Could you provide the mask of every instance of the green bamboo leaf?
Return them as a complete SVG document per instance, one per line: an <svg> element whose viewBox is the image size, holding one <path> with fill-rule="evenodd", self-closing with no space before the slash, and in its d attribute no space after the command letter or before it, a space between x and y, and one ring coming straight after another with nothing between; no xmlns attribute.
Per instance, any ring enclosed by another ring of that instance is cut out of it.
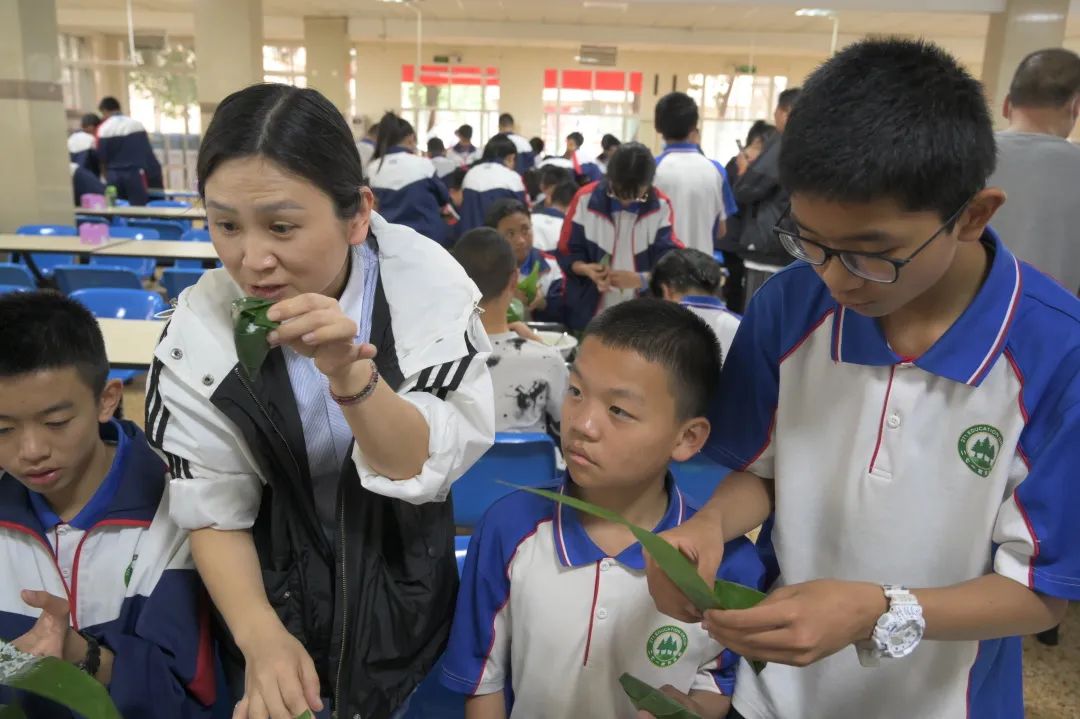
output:
<svg viewBox="0 0 1080 719"><path fill-rule="evenodd" d="M766 597L764 593L750 587L721 579L716 581L714 585L714 594L723 608L731 610L742 609L748 609L757 605Z"/></svg>
<svg viewBox="0 0 1080 719"><path fill-rule="evenodd" d="M620 683L636 709L649 712L658 719L701 719L699 715L683 706L655 688L628 673L623 673L619 679Z"/></svg>
<svg viewBox="0 0 1080 719"><path fill-rule="evenodd" d="M86 719L122 719L104 686L72 664L53 657L37 657L19 651L9 644L0 641L0 685L28 692L43 697L68 708Z"/></svg>
<svg viewBox="0 0 1080 719"><path fill-rule="evenodd" d="M253 297L243 297L232 302L232 315L234 326L234 340L240 365L251 380L255 378L270 348L266 338L271 331L277 328L279 324L268 319L266 313L275 302Z"/></svg>
<svg viewBox="0 0 1080 719"><path fill-rule="evenodd" d="M511 300L507 310L507 322L510 323L524 321L525 319L525 306L517 297L511 298Z"/></svg>
<svg viewBox="0 0 1080 719"><path fill-rule="evenodd" d="M296 719L313 719L313 715L310 710L306 710L306 711L297 717Z"/></svg>
<svg viewBox="0 0 1080 719"><path fill-rule="evenodd" d="M535 262L528 276L522 280L518 285L518 289L522 291L525 295L527 302L532 303L537 294L540 273L540 269L542 260Z"/></svg>

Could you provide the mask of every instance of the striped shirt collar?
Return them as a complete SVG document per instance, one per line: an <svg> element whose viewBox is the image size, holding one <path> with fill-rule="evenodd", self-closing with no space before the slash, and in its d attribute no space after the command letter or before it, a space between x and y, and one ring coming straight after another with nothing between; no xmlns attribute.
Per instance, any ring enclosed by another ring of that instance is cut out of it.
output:
<svg viewBox="0 0 1080 719"><path fill-rule="evenodd" d="M1022 293L1022 279L1019 262L989 228L982 239L983 246L991 248L993 256L987 278L971 303L947 331L927 352L912 361L914 365L930 373L972 386L980 386L1002 351ZM890 348L877 320L859 314L841 306L834 313L832 331L832 355L834 360L863 365L890 365L905 361Z"/></svg>

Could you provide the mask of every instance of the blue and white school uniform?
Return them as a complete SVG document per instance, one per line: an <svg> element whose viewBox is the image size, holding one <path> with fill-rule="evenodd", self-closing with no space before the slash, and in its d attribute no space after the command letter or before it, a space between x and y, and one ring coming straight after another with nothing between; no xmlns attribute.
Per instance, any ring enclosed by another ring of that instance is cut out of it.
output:
<svg viewBox="0 0 1080 719"><path fill-rule="evenodd" d="M740 325L740 316L728 310L725 303L718 297L702 295L686 295L679 303L708 323L716 335L721 348L722 359L726 359L737 331Z"/></svg>
<svg viewBox="0 0 1080 719"><path fill-rule="evenodd" d="M463 197L459 220L454 230L459 234L484 225L484 218L489 207L498 200L507 198L516 199L528 205L525 189L521 176L498 161L480 163L468 171L462 185Z"/></svg>
<svg viewBox="0 0 1080 719"><path fill-rule="evenodd" d="M98 129L98 155L105 168L106 182L117 187L119 198L128 200L132 205L145 205L149 199L146 187L163 187L163 182L161 166L153 152L147 132L140 122L128 116L116 114L104 120Z"/></svg>
<svg viewBox="0 0 1080 719"><path fill-rule="evenodd" d="M68 137L67 145L70 161L85 169L95 176L100 176L100 165L96 148L97 138L92 134L79 129Z"/></svg>
<svg viewBox="0 0 1080 719"><path fill-rule="evenodd" d="M370 168L376 148L376 143L367 137L363 137L356 144L361 161L362 170L365 177L370 177Z"/></svg>
<svg viewBox="0 0 1080 719"><path fill-rule="evenodd" d="M515 166L515 170L521 175L536 166L536 161L535 154L529 141L522 136L515 133L506 133L506 137L514 143L517 152Z"/></svg>
<svg viewBox="0 0 1080 719"><path fill-rule="evenodd" d="M441 682L453 691L472 696L503 692L513 699L509 719L637 718L637 713L618 683L625 671L655 686L670 684L684 693L694 690L732 694L738 657L713 641L698 623L686 624L660 613L649 595L641 546L636 543L611 558L593 543L576 512L545 498L519 491L496 502L484 515L469 544L449 645L443 659ZM728 543L717 577L759 587L764 570L752 544L743 537ZM665 531L679 525L697 511L668 475L668 507L655 531Z"/></svg>
<svg viewBox="0 0 1080 719"><path fill-rule="evenodd" d="M442 179L459 169L460 164L450 157L443 155L438 155L430 158L436 170L436 174L438 178Z"/></svg>
<svg viewBox="0 0 1080 719"><path fill-rule="evenodd" d="M379 212L389 222L405 225L445 246L449 244L450 228L442 218L442 210L450 201L448 189L437 177L435 167L431 160L416 155L404 147L391 147L385 156L374 162L369 180L370 185L379 202Z"/></svg>
<svg viewBox="0 0 1080 719"><path fill-rule="evenodd" d="M706 452L724 464L775 480L775 524L762 538L775 552L776 587L827 578L941 588L995 573L1045 595L1080 601L1080 485L1076 477L1080 448L1080 300L1031 267L1018 261L992 231L981 242L994 254L988 276L969 307L928 351L918 358L901 358L888 345L878 322L837 304L811 266L798 262L772 277L753 298L725 365ZM1020 637L981 641L925 641L906 659L885 661L875 670L860 667L854 647L802 669L772 664L760 677L742 666L734 707L748 719L818 719L822 717L968 717L975 719L1015 719L1024 715Z"/></svg>
<svg viewBox="0 0 1080 719"><path fill-rule="evenodd" d="M533 319L540 321L550 321L561 322L562 318L561 308L562 304L564 275L556 257L552 254L542 251L534 246L530 251L525 260L519 267L520 277L524 279L529 276L537 265L540 265L537 288L538 294L544 296L546 301L546 307L542 310L534 312Z"/></svg>
<svg viewBox="0 0 1080 719"><path fill-rule="evenodd" d="M555 207L542 207L532 213L532 221L534 246L544 252L554 252L557 248L565 218L565 213Z"/></svg>
<svg viewBox="0 0 1080 719"><path fill-rule="evenodd" d="M685 245L712 256L719 224L738 211L734 196L726 178L726 171L721 165L707 158L695 143L670 143L657 158L657 168L654 184L668 195L675 210L676 232Z"/></svg>
<svg viewBox="0 0 1080 719"><path fill-rule="evenodd" d="M595 182L601 180L606 174L606 166L602 169L597 163L589 161L582 163L575 152L571 158L559 157L549 157L540 162L538 167L553 166L568 170L576 177L584 177L590 182Z"/></svg>
<svg viewBox="0 0 1080 719"><path fill-rule="evenodd" d="M449 158L455 161L458 165L467 167L479 161L482 156L482 150L472 145L466 145L459 142L450 148L447 153Z"/></svg>
<svg viewBox="0 0 1080 719"><path fill-rule="evenodd" d="M105 191L105 186L98 177L76 163L71 161L70 167L74 196L75 205L79 206L82 195L87 194L103 194Z"/></svg>
<svg viewBox="0 0 1080 719"><path fill-rule="evenodd" d="M131 422L113 421L101 426L101 438L117 447L112 465L100 487L79 514L66 523L58 517L41 495L30 491L10 475L0 474L0 629L0 639L11 642L31 629L41 612L22 603L20 590L42 590L69 600L71 626L94 637L115 655L109 693L123 717L208 718L215 699L214 656L210 630L210 605L191 558L187 535L169 517L165 462L149 447L145 434ZM27 715L44 719L71 718L72 712L38 698L25 696ZM0 687L0 703L9 703L13 696Z"/></svg>

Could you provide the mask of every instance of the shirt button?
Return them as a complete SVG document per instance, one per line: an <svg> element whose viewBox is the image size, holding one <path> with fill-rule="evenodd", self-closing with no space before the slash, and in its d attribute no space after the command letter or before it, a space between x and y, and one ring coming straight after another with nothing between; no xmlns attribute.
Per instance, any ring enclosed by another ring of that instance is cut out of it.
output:
<svg viewBox="0 0 1080 719"><path fill-rule="evenodd" d="M65 568L66 569L62 569L61 573L62 575L65 579L70 578L70 572L69 570Z"/></svg>
<svg viewBox="0 0 1080 719"><path fill-rule="evenodd" d="M596 613L596 617L601 620L606 619L608 615L607 609L603 608L599 608Z"/></svg>
<svg viewBox="0 0 1080 719"><path fill-rule="evenodd" d="M611 566L611 560L605 557L600 563L600 570L605 571L609 570Z"/></svg>
<svg viewBox="0 0 1080 719"><path fill-rule="evenodd" d="M889 428L895 429L901 426L901 420L898 414L893 414L888 417L887 424Z"/></svg>

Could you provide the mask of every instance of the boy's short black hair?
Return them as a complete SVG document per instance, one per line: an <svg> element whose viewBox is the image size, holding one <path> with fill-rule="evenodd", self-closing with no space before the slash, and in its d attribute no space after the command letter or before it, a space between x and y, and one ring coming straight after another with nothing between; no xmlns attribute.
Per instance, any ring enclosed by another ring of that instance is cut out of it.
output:
<svg viewBox="0 0 1080 719"><path fill-rule="evenodd" d="M517 214L523 214L528 217L531 216L528 207L522 202L514 198L504 198L496 201L491 205L485 214L485 225L490 228L496 228L501 221L507 217Z"/></svg>
<svg viewBox="0 0 1080 719"><path fill-rule="evenodd" d="M621 145L613 155L608 165L607 180L612 191L619 195L627 195L638 192L641 187L647 186L651 188L656 173L656 162L650 150L643 143L629 142Z"/></svg>
<svg viewBox="0 0 1080 719"><path fill-rule="evenodd" d="M482 299L486 301L498 296L506 289L514 272L517 268L517 262L510 244L494 230L488 227L481 227L465 232L450 252L481 291Z"/></svg>
<svg viewBox="0 0 1080 719"><path fill-rule="evenodd" d="M703 320L682 305L653 298L640 298L618 304L604 311L593 319L584 330L583 341L591 336L609 348L632 351L648 361L662 365L668 374L670 389L676 405L676 413L679 421L705 415L717 386L721 369L719 344L713 330Z"/></svg>
<svg viewBox="0 0 1080 719"><path fill-rule="evenodd" d="M573 181L574 177L572 171L565 168L554 165L544 165L540 170L540 179L539 181L540 187L556 186L567 181Z"/></svg>
<svg viewBox="0 0 1080 719"><path fill-rule="evenodd" d="M105 96L100 102L98 108L99 112L121 112L121 105L115 97L111 96Z"/></svg>
<svg viewBox="0 0 1080 719"><path fill-rule="evenodd" d="M61 294L48 290L31 292L11 292L0 295L0 376L7 378L40 371L73 368L95 397L99 397L105 388L109 370L109 364L100 327L91 312L83 305Z"/></svg>
<svg viewBox="0 0 1080 719"><path fill-rule="evenodd" d="M790 111L792 109L802 93L802 88L798 87L786 89L780 93L777 99L777 108Z"/></svg>
<svg viewBox="0 0 1080 719"><path fill-rule="evenodd" d="M1074 100L1080 92L1080 56L1069 50L1062 48L1051 48L1034 52L1026 56L1020 63L1012 80L1009 91L1009 100L1014 107L1048 108L1059 108Z"/></svg>
<svg viewBox="0 0 1080 719"><path fill-rule="evenodd" d="M455 131L455 135L467 141L471 141L473 134L473 128L467 124L463 124Z"/></svg>
<svg viewBox="0 0 1080 719"><path fill-rule="evenodd" d="M610 149L615 148L621 145L621 141L612 134L608 133L603 135L601 142L601 146L602 150L606 151Z"/></svg>
<svg viewBox="0 0 1080 719"><path fill-rule="evenodd" d="M893 198L908 212L935 211L943 221L953 216L971 197L984 188L997 160L993 127L981 84L969 75L956 60L938 46L924 41L886 39L862 41L849 46L817 69L806 82L783 135L780 158L780 181L790 193L803 193L836 202L868 202Z"/></svg>
<svg viewBox="0 0 1080 719"><path fill-rule="evenodd" d="M699 250L691 248L671 250L655 265L650 278L650 290L653 296L663 298L662 287L666 286L679 293L703 293L709 296L717 296L721 288L723 276L719 263L712 257Z"/></svg>
<svg viewBox="0 0 1080 719"><path fill-rule="evenodd" d="M515 123L514 117L508 113L503 113L499 115L498 122L500 128L514 125Z"/></svg>
<svg viewBox="0 0 1080 719"><path fill-rule="evenodd" d="M80 128L85 128L90 127L97 128L102 122L101 118L96 113L87 113L82 116L80 122Z"/></svg>
<svg viewBox="0 0 1080 719"><path fill-rule="evenodd" d="M551 204L567 207L572 203L574 197L580 188L573 180L567 180L556 186L551 195Z"/></svg>
<svg viewBox="0 0 1080 719"><path fill-rule="evenodd" d="M511 156L516 156L517 152L516 144L505 134L500 133L491 137L483 149L482 162L500 162Z"/></svg>
<svg viewBox="0 0 1080 719"><path fill-rule="evenodd" d="M697 104L690 96L682 92L671 92L663 97L657 102L654 113L654 122L656 130L666 139L678 141L685 140L698 125L699 121L699 112Z"/></svg>
<svg viewBox="0 0 1080 719"><path fill-rule="evenodd" d="M446 150L444 142L439 137L433 137L427 140L427 150L430 155L435 156L442 155Z"/></svg>
<svg viewBox="0 0 1080 719"><path fill-rule="evenodd" d="M537 137L531 137L529 141L530 146L534 154L539 157L543 152L545 148L545 143L541 138Z"/></svg>
<svg viewBox="0 0 1080 719"><path fill-rule="evenodd" d="M581 133L576 131L568 134L566 139L569 141L572 140L579 148L583 146L584 142L584 138Z"/></svg>

